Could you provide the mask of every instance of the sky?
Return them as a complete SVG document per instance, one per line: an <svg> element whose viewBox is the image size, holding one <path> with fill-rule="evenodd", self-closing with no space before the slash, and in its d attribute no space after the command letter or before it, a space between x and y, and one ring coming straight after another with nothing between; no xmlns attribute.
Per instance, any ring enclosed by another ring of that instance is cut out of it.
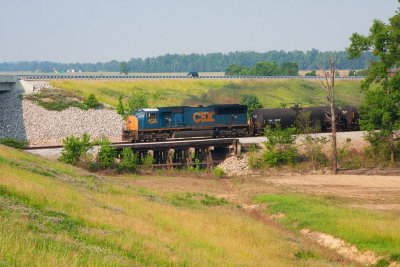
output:
<svg viewBox="0 0 400 267"><path fill-rule="evenodd" d="M344 50L349 44L349 38L354 31L366 35L374 19L379 19L385 22L394 14L399 5L398 0L338 0L332 1L322 0L0 0L1 13L0 18L0 62L31 61L35 60L67 63L80 62L102 62L112 60L128 60L133 57L142 58L176 53L181 54L244 51L252 51L263 52L271 50L300 50L305 51L315 48L322 51L335 50Z"/></svg>

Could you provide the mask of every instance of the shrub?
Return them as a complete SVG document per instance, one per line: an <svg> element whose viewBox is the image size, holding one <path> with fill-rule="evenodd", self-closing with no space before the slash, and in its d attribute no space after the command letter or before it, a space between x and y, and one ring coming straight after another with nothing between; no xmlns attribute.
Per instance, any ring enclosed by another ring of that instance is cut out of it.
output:
<svg viewBox="0 0 400 267"><path fill-rule="evenodd" d="M114 164L117 153L117 151L111 146L111 142L108 139L104 138L103 140L102 138L100 149L98 153L98 160L100 168L106 169L107 168L111 168Z"/></svg>
<svg viewBox="0 0 400 267"><path fill-rule="evenodd" d="M19 149L22 149L26 148L29 144L30 143L26 140L22 140L13 138L1 138L0 140L0 144L11 147Z"/></svg>
<svg viewBox="0 0 400 267"><path fill-rule="evenodd" d="M138 155L135 153L129 148L124 148L121 153L121 160L118 167L119 171L130 171L132 172L136 170L138 165L139 161Z"/></svg>
<svg viewBox="0 0 400 267"><path fill-rule="evenodd" d="M249 158L248 162L251 169L261 169L265 167L265 163L261 157L260 157L256 155L258 154L250 152L252 153L249 153Z"/></svg>
<svg viewBox="0 0 400 267"><path fill-rule="evenodd" d="M88 150L92 148L93 146L94 145L90 143L90 138L89 134L85 133L84 133L81 139L79 137L71 136L68 137L63 140L63 148L60 159L64 163L76 165L82 158L84 156L87 154Z"/></svg>
<svg viewBox="0 0 400 267"><path fill-rule="evenodd" d="M363 165L362 161L358 155L356 155L356 152L350 150L351 140L350 138L347 138L345 143L343 147L339 148L337 151L337 155L338 163L341 168L350 169L354 169L359 168Z"/></svg>
<svg viewBox="0 0 400 267"><path fill-rule="evenodd" d="M154 163L154 158L151 154L147 154L142 160L142 163L145 168L149 170L152 168L152 164Z"/></svg>
<svg viewBox="0 0 400 267"><path fill-rule="evenodd" d="M251 95L243 95L241 96L241 100L240 102L248 107L248 111L247 116L250 117L250 114L255 110L263 107L262 103L261 102L257 96Z"/></svg>
<svg viewBox="0 0 400 267"><path fill-rule="evenodd" d="M196 171L200 171L201 169L201 164L199 163L201 163L200 159L196 158L195 157L194 163L195 165L194 170Z"/></svg>
<svg viewBox="0 0 400 267"><path fill-rule="evenodd" d="M125 109L122 99L124 98L121 96L119 96L117 108L117 113L121 115L122 116L126 115L125 114Z"/></svg>
<svg viewBox="0 0 400 267"><path fill-rule="evenodd" d="M127 105L127 110L129 114L131 114L137 109L142 108L146 108L149 106L147 97L144 93L140 92L135 92L129 99Z"/></svg>
<svg viewBox="0 0 400 267"><path fill-rule="evenodd" d="M282 129L279 124L275 128L266 127L265 132L265 136L267 137L266 146L266 150L263 155L263 161L270 166L275 166L287 164L291 164L295 163L298 158L298 154L297 149L294 144L296 138L297 137L293 135L297 132L296 128L288 128Z"/></svg>
<svg viewBox="0 0 400 267"><path fill-rule="evenodd" d="M394 140L390 142L389 138L381 131L379 132L369 132L367 136L366 135L366 140L370 143L370 147L366 151L367 156L372 158L379 162L386 162L390 160L391 156L391 143L394 145L394 156L395 160L399 161L400 157L400 144L399 140Z"/></svg>
<svg viewBox="0 0 400 267"><path fill-rule="evenodd" d="M313 166L314 171L320 167L320 166L324 166L328 164L328 159L326 155L322 152L322 146L328 142L328 139L325 137L320 137L308 135L305 137L302 145L304 146L305 154L306 158L310 160Z"/></svg>
<svg viewBox="0 0 400 267"><path fill-rule="evenodd" d="M225 177L226 174L225 173L221 168L217 167L215 168L214 168L212 172L214 176L219 177L217 178L221 178Z"/></svg>
<svg viewBox="0 0 400 267"><path fill-rule="evenodd" d="M200 203L206 206L212 206L223 205L228 203L226 199L222 198L219 198L205 194L203 199L199 202L202 202Z"/></svg>
<svg viewBox="0 0 400 267"><path fill-rule="evenodd" d="M278 147L280 148L276 148L268 149L264 152L263 157L264 162L271 167L276 166L288 164L293 164L297 161L298 157L297 149L294 147Z"/></svg>
<svg viewBox="0 0 400 267"><path fill-rule="evenodd" d="M83 104L88 108L90 109L94 109L99 107L100 105L100 103L96 98L94 94L89 94L89 96L85 99Z"/></svg>

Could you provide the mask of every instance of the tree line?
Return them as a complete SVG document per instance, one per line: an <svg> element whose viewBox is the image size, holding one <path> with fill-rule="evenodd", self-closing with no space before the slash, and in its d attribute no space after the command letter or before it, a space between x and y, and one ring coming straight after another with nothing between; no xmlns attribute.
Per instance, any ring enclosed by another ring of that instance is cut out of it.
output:
<svg viewBox="0 0 400 267"><path fill-rule="evenodd" d="M156 57L143 58L132 58L126 61L121 61L113 60L108 62L88 63L61 63L45 61L36 61L6 62L0 63L0 71L22 71L45 72L51 72L55 71L62 72L73 69L76 71L89 72L120 72L121 63L126 63L126 68L128 72L187 72L191 71L206 72L224 72L230 65L236 65L250 68L261 62L276 62L276 64L281 64L289 62L295 63L302 70L310 70L317 69L326 62L329 56L334 56L337 60L336 69L350 69L354 70L367 68L369 62L376 60L370 51L366 51L358 58L349 59L346 51L321 51L314 49L305 52L301 51L282 51L254 52L250 51L244 52L239 51L227 53L191 54L187 55L177 54L168 54Z"/></svg>
<svg viewBox="0 0 400 267"><path fill-rule="evenodd" d="M297 76L298 74L299 68L297 64L288 62L288 63L277 64L276 62L260 62L250 68L243 66L236 65L232 65L226 70L225 74L231 76L288 76Z"/></svg>

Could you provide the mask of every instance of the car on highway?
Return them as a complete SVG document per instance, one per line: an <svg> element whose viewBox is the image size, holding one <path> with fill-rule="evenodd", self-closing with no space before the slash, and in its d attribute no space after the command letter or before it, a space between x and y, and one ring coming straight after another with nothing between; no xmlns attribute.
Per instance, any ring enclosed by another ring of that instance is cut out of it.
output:
<svg viewBox="0 0 400 267"><path fill-rule="evenodd" d="M198 72L189 72L187 75L188 78L198 78L199 76Z"/></svg>

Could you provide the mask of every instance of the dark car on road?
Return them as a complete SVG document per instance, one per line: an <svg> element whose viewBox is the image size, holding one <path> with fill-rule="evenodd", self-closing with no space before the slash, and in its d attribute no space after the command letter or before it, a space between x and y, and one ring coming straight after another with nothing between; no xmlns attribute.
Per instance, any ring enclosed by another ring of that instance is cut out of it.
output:
<svg viewBox="0 0 400 267"><path fill-rule="evenodd" d="M187 75L188 78L198 78L199 76L198 72L189 72Z"/></svg>

